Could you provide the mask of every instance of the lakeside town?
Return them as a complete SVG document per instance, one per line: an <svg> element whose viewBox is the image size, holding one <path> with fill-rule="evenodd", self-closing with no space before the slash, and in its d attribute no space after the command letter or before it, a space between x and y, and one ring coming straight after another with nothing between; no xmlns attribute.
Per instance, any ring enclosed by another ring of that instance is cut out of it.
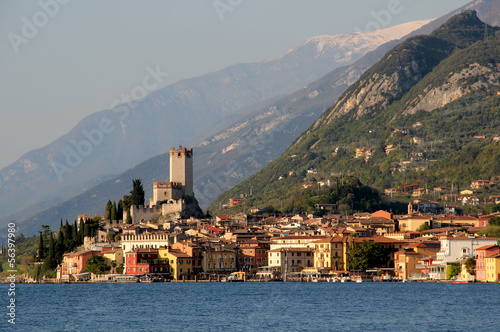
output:
<svg viewBox="0 0 500 332"><path fill-rule="evenodd" d="M486 236L480 232L500 219L500 212L475 217L450 214L429 214L429 201L417 199L408 204L408 214L397 215L381 210L371 213L356 213L349 215L326 213L320 217L313 214L279 215L260 214L257 208L253 214L218 215L208 218L203 215L194 198L192 175L192 163L193 149L170 149L170 182L155 182L150 205L133 206L122 212L124 218L117 220L115 208L104 216L80 215L74 226L61 224L61 229L70 227L75 234L81 234L82 244L63 254L54 278L35 279L26 273L17 281L24 282L53 282L58 283L81 282L228 281L322 281L334 282L357 281L450 281L458 283L477 282L500 282L500 247L498 238ZM321 209L333 209L333 205L323 205ZM231 200L231 204L237 205L240 200ZM471 184L472 188L479 185L476 181ZM44 262L33 262L34 267Z"/></svg>

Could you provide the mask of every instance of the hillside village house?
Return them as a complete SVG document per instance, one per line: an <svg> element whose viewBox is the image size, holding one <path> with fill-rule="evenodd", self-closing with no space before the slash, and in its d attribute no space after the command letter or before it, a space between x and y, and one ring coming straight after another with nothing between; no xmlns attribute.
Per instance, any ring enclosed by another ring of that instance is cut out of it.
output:
<svg viewBox="0 0 500 332"><path fill-rule="evenodd" d="M429 215L406 215L399 219L399 230L403 232L406 231L415 231L421 226L425 224L429 225L430 227L431 223L431 218L433 218Z"/></svg>

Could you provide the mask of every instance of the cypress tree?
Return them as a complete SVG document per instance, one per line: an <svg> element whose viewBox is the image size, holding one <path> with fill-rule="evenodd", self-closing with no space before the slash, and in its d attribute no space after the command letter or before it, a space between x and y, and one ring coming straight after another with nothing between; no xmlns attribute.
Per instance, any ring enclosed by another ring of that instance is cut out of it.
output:
<svg viewBox="0 0 500 332"><path fill-rule="evenodd" d="M117 220L117 208L116 203L117 202L113 201L110 212L110 216L109 220Z"/></svg>
<svg viewBox="0 0 500 332"><path fill-rule="evenodd" d="M78 229L77 222L78 221L74 220L74 224L72 228L72 239L73 243L77 245L78 241Z"/></svg>
<svg viewBox="0 0 500 332"><path fill-rule="evenodd" d="M49 261L48 265L49 269L53 269L56 267L55 252L55 245L52 231L50 234L49 241L49 250L48 257Z"/></svg>
<svg viewBox="0 0 500 332"><path fill-rule="evenodd" d="M113 220L112 217L112 210L113 206L110 200L108 200L105 211L105 220Z"/></svg>
<svg viewBox="0 0 500 332"><path fill-rule="evenodd" d="M84 222L82 217L79 222L78 238L78 242L79 244L83 244L84 234Z"/></svg>
<svg viewBox="0 0 500 332"><path fill-rule="evenodd" d="M59 235L57 240L56 249L56 255L58 258L58 262L59 264L62 257L62 256L69 248L66 247L64 232L61 232L60 230Z"/></svg>
<svg viewBox="0 0 500 332"><path fill-rule="evenodd" d="M90 225L87 222L86 224L85 222L84 227L83 237L90 237L91 235Z"/></svg>
<svg viewBox="0 0 500 332"><path fill-rule="evenodd" d="M132 205L144 205L145 199L145 193L140 179L134 179L133 182L133 188L131 192L130 191L131 201Z"/></svg>
<svg viewBox="0 0 500 332"><path fill-rule="evenodd" d="M64 227L65 238L70 241L72 240L72 233L71 228L67 220L66 219L66 223Z"/></svg>
<svg viewBox="0 0 500 332"><path fill-rule="evenodd" d="M41 231L39 237L38 253L38 257L39 261L43 261L45 257L44 252L45 250L43 236Z"/></svg>
<svg viewBox="0 0 500 332"><path fill-rule="evenodd" d="M121 200L120 199L118 204L117 211L117 220L122 220L123 218L123 201Z"/></svg>

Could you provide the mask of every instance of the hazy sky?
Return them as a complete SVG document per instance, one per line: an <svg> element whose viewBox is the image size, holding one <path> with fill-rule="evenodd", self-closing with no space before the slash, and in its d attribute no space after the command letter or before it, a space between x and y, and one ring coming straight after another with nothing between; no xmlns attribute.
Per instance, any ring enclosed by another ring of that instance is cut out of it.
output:
<svg viewBox="0 0 500 332"><path fill-rule="evenodd" d="M361 31L376 25L387 27L411 21L438 17L469 2L468 0L365 0L343 1L321 0L141 0L118 1L114 0L42 0L36 1L0 0L0 106L2 117L0 124L0 169L13 162L26 152L46 145L65 134L85 116L110 107L113 101L142 82L147 73L147 68L168 72L169 76L162 82L161 87L182 79L193 77L237 63L258 61L277 56L298 45L313 36Z"/></svg>

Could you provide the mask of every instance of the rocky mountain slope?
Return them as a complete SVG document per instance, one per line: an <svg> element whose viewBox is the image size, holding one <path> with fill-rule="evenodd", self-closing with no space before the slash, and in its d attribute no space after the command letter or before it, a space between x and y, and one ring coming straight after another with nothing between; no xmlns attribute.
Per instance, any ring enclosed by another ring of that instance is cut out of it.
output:
<svg viewBox="0 0 500 332"><path fill-rule="evenodd" d="M496 133L495 128L500 119L498 112L491 112L498 108L500 87L498 83L500 52L498 34L499 28L488 26L488 38L485 43L485 25L477 17L475 12L469 11L452 18L429 36L416 36L395 47L370 69L340 97L336 104L326 111L309 129L305 131L285 153L258 173L218 198L210 209L216 209L230 197L249 192L261 193L248 201L247 206L254 204L265 204L279 196L285 201L292 187L299 185L308 170L314 169L318 177L326 178L339 174L349 174L359 177L365 183L383 189L411 179L433 185L440 181L458 181L464 185L475 177L491 178L497 176L495 163L500 152L492 140ZM435 174L443 174L443 167L454 169L455 173L442 178ZM487 159L480 151L484 148L493 158ZM471 161L465 165L460 162L461 158ZM483 141L479 141L473 137L488 137ZM477 151L473 158L467 151Z"/></svg>

